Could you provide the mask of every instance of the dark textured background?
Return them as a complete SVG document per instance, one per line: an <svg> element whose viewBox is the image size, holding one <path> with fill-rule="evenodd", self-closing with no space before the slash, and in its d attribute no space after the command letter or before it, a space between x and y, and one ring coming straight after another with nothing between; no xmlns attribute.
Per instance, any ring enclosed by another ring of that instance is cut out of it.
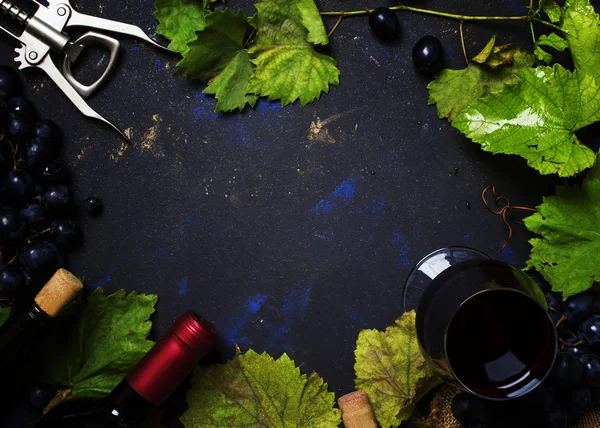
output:
<svg viewBox="0 0 600 428"><path fill-rule="evenodd" d="M390 46L373 39L365 17L346 18L326 49L339 63L342 85L307 107L261 101L255 109L232 115L214 114L215 100L202 94L203 85L172 76L178 57L131 40L122 40L120 67L106 86L89 101L102 115L133 132L133 145L125 147L116 132L82 117L48 78L36 71L25 73L27 92L44 116L57 122L65 130L66 142L62 155L75 175L74 189L79 200L96 193L105 202L105 214L98 219L82 218L87 244L69 260L72 271L85 277L89 288L104 286L109 292L122 288L161 295L154 320L157 334L164 331L178 314L190 307L215 322L221 333L220 349L224 359L232 354L235 344L277 356L286 351L307 373L315 369L338 395L353 390L353 352L358 332L365 327L383 329L402 313L402 285L412 265L427 253L444 245L469 245L521 267L529 252L527 231L517 225L514 238L504 252L497 252L508 232L499 217L490 214L480 201L480 191L491 182L516 204L534 206L553 189L554 178L541 177L520 158L486 154L437 117L435 108L427 105L427 79L415 74L409 54L418 38L430 33L442 39L449 67L464 67L457 22L402 12L402 37ZM152 1L77 0L79 11L137 24L154 35L155 25ZM500 43L516 42L531 50L530 30L525 23L465 24L468 55L474 56L494 33ZM413 1L408 4L440 10L476 14L525 14L525 0L473 1ZM381 5L363 0L320 0L321 10L356 9ZM11 64L15 43L3 36L0 42L0 63ZM253 13L250 1L229 1L229 5ZM336 19L328 18L325 23L330 29Z"/></svg>

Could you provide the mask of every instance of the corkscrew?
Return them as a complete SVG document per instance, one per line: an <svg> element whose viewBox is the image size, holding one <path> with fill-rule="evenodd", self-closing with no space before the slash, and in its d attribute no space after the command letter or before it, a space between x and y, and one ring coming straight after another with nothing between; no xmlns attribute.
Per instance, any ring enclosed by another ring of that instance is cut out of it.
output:
<svg viewBox="0 0 600 428"><path fill-rule="evenodd" d="M15 4L15 0L0 0L0 10L25 26L24 31L19 36L0 25L0 29L19 41L23 45L15 49L17 56L15 60L19 65L19 69L34 67L42 69L74 104L83 115L103 122L117 131L123 138L128 139L119 128L107 120L90 107L84 99L94 93L109 77L115 67L120 44L118 40L96 31L89 31L74 40L65 30L74 27L84 27L132 36L161 49L169 50L153 40L140 28L134 25L78 13L67 0L47 0L47 7L33 0L38 7L36 12L30 13ZM72 67L83 50L91 44L100 44L107 48L110 54L107 66L98 80L89 85L84 85L75 78L72 72ZM51 51L64 56L61 73L50 56Z"/></svg>

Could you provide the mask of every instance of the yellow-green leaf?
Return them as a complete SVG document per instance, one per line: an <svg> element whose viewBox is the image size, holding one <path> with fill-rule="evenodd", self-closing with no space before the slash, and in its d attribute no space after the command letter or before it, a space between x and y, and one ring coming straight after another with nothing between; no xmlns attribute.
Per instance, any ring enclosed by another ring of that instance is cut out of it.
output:
<svg viewBox="0 0 600 428"><path fill-rule="evenodd" d="M502 52L499 56L493 55L495 38L492 39L481 53L476 56L483 64L472 62L465 69L459 70L443 69L428 86L429 94L429 104L436 104L438 116L440 118L447 118L452 121L471 104L490 93L499 92L508 84L516 83L518 79L514 73L518 69L533 66L533 57L517 48L510 47L510 51L506 51L508 45L501 46ZM491 61L497 68L488 66L487 61ZM504 55L509 52L510 60Z"/></svg>
<svg viewBox="0 0 600 428"><path fill-rule="evenodd" d="M308 42L319 45L326 45L329 40L319 11L314 1L315 0L298 0L297 6L300 10L301 20L304 27L308 30L307 39Z"/></svg>
<svg viewBox="0 0 600 428"><path fill-rule="evenodd" d="M186 428L248 427L299 428L335 428L341 423L339 410L334 408L335 395L327 390L327 384L315 372L307 377L285 353L277 361L267 354L258 354L251 350L246 353L237 355L226 364L196 369L192 381L192 387L187 393L188 409L181 419Z"/></svg>
<svg viewBox="0 0 600 428"><path fill-rule="evenodd" d="M250 81L249 92L266 97L270 100L280 100L284 106L299 99L303 106L319 98L321 93L329 91L329 85L339 85L339 71L334 60L328 56L315 52L313 45L307 41L308 31L303 24L297 0L262 0L255 5L257 12L254 21L257 32L256 41L249 50L253 62L256 66L254 74Z"/></svg>
<svg viewBox="0 0 600 428"><path fill-rule="evenodd" d="M558 65L551 67L526 68L515 71L520 83L505 87L502 92L491 94L477 101L463 112L451 124L475 142L481 144L482 149L493 153L516 154L526 159L529 165L543 174L556 173L564 177L574 175L593 165L595 161L595 154L578 140L574 132L600 119L600 100L599 87L593 78L581 72L571 72Z"/></svg>
<svg viewBox="0 0 600 428"><path fill-rule="evenodd" d="M600 20L598 15L588 0L567 0L564 11L563 16L562 28L566 30L565 38L567 39L575 67L582 72L588 74L597 80L600 80Z"/></svg>
<svg viewBox="0 0 600 428"><path fill-rule="evenodd" d="M490 55L491 55L495 45L496 38L495 34L486 45L481 52L476 55L476 56L472 58L472 61L478 63L482 64L486 62Z"/></svg>
<svg viewBox="0 0 600 428"><path fill-rule="evenodd" d="M428 365L420 351L415 326L416 313L412 311L404 314L383 332L376 330L364 330L360 332L357 342L355 353L356 361L354 366L356 375L355 384L356 389L367 393L378 422L383 428L396 427L409 418L415 404L427 391L441 382Z"/></svg>
<svg viewBox="0 0 600 428"><path fill-rule="evenodd" d="M171 40L169 47L172 50L183 54L187 49L186 44L196 38L195 32L203 29L206 25L205 16L207 12L208 0L155 0L155 16L159 23L157 27L156 32Z"/></svg>

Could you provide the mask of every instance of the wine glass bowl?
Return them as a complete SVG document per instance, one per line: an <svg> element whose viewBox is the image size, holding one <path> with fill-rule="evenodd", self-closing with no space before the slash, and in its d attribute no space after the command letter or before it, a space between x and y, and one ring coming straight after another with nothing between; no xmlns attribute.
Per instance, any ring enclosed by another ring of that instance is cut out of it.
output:
<svg viewBox="0 0 600 428"><path fill-rule="evenodd" d="M555 327L548 314L543 294L536 283L522 271L508 264L491 259L479 251L461 247L451 247L436 251L419 262L408 277L405 292L405 306L407 310L416 307L416 325L417 335L422 352L434 371L448 381L471 393L490 400L506 400L522 396L537 387L550 373L557 351L557 337Z"/></svg>

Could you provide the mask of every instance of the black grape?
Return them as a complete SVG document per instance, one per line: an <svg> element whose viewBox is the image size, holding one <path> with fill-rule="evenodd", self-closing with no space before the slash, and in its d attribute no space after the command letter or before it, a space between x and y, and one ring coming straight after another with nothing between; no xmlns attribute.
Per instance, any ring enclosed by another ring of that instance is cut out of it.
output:
<svg viewBox="0 0 600 428"><path fill-rule="evenodd" d="M568 405L570 410L575 413L579 413L591 405L592 401L592 395L591 391L589 387L585 385L580 385L575 389L569 392L568 397L569 401Z"/></svg>
<svg viewBox="0 0 600 428"><path fill-rule="evenodd" d="M57 389L55 386L48 384L40 382L30 386L28 394L29 396L29 403L38 409L43 410L48 404L52 398L56 395Z"/></svg>
<svg viewBox="0 0 600 428"><path fill-rule="evenodd" d="M56 272L63 264L62 258L59 250L54 244L43 241L38 241L24 246L21 251L19 257L21 265L26 273L35 279L42 277L48 278Z"/></svg>
<svg viewBox="0 0 600 428"><path fill-rule="evenodd" d="M560 409L554 409L544 415L544 422L543 426L546 428L566 428L568 425L568 420L567 413Z"/></svg>
<svg viewBox="0 0 600 428"><path fill-rule="evenodd" d="M379 7L374 9L369 16L369 24L373 33L381 40L392 41L398 37L400 30L400 24L397 15L387 7Z"/></svg>
<svg viewBox="0 0 600 428"><path fill-rule="evenodd" d="M552 371L550 375L553 383L560 387L573 387L582 382L584 369L580 360L576 355L565 353L559 353L556 358Z"/></svg>
<svg viewBox="0 0 600 428"><path fill-rule="evenodd" d="M596 388L600 387L600 357L594 354L589 354L579 357L583 367L583 382L588 385L592 387Z"/></svg>
<svg viewBox="0 0 600 428"><path fill-rule="evenodd" d="M57 247L63 250L69 250L78 246L82 240L81 232L77 226L72 220L64 219L53 222L51 226L51 235L54 242Z"/></svg>
<svg viewBox="0 0 600 428"><path fill-rule="evenodd" d="M27 207L22 209L20 213L23 220L24 220L27 230L38 232L42 232L44 230L49 227L50 224L45 215L41 207L37 204L31 204Z"/></svg>
<svg viewBox="0 0 600 428"><path fill-rule="evenodd" d="M24 285L25 280L21 273L20 269L14 265L7 264L7 265L0 266L0 298L6 298L11 299L16 291Z"/></svg>
<svg viewBox="0 0 600 428"><path fill-rule="evenodd" d="M0 207L0 245L7 247L12 247L19 246L25 238L25 231L26 233L25 225L20 216L17 210L10 208Z"/></svg>
<svg viewBox="0 0 600 428"><path fill-rule="evenodd" d="M457 420L466 425L487 422L487 414L483 400L476 396L465 392L463 392L456 395L453 399L451 405L452 412Z"/></svg>
<svg viewBox="0 0 600 428"><path fill-rule="evenodd" d="M7 66L0 66L0 95L3 95L5 99L9 99L21 95L23 89L22 84L20 77L16 71L12 68Z"/></svg>
<svg viewBox="0 0 600 428"><path fill-rule="evenodd" d="M84 202L84 208L87 213L92 216L96 216L100 215L103 210L103 205L101 201L98 197L94 196L89 196L91 197L86 198Z"/></svg>
<svg viewBox="0 0 600 428"><path fill-rule="evenodd" d="M52 148L53 156L57 156L59 152L62 145L63 137L62 131L56 123L50 120L42 120L35 123L36 129L36 136L43 139L48 140Z"/></svg>
<svg viewBox="0 0 600 428"><path fill-rule="evenodd" d="M35 121L38 115L36 110L31 101L27 98L23 96L19 96L12 98L7 101L7 106L9 111L19 111L30 117L31 119Z"/></svg>
<svg viewBox="0 0 600 428"><path fill-rule="evenodd" d="M442 44L436 37L428 35L420 39L415 45L412 52L413 63L419 72L427 74L432 74L442 70L444 63L444 54Z"/></svg>
<svg viewBox="0 0 600 428"><path fill-rule="evenodd" d="M35 136L35 127L34 120L25 113L20 111L10 111L8 117L6 131L10 139L15 142L20 143L29 140Z"/></svg>
<svg viewBox="0 0 600 428"><path fill-rule="evenodd" d="M600 315L595 315L585 321L579 326L578 331L578 337L583 340L584 340L590 345L595 345L596 343L600 343Z"/></svg>
<svg viewBox="0 0 600 428"><path fill-rule="evenodd" d="M4 178L2 182L2 187L3 195L7 202L15 206L20 206L22 205L34 196L35 187L33 180L29 174L23 170L17 169L9 172Z"/></svg>
<svg viewBox="0 0 600 428"><path fill-rule="evenodd" d="M573 326L577 326L592 315L593 305L593 295L589 292L585 291L567 299L565 303L566 308L565 311L565 315L567 316L569 325Z"/></svg>
<svg viewBox="0 0 600 428"><path fill-rule="evenodd" d="M563 352L577 355L579 357L585 354L590 354L591 348L584 343L577 344L582 341L577 338L567 337L564 341L567 345L564 346ZM567 346L571 344L573 346Z"/></svg>
<svg viewBox="0 0 600 428"><path fill-rule="evenodd" d="M547 290L544 294L547 303L549 307L551 307L559 311L561 310L562 302L559 294L548 291Z"/></svg>
<svg viewBox="0 0 600 428"><path fill-rule="evenodd" d="M37 169L42 167L50 161L51 161L54 156L54 151L49 141L43 138L35 137L24 144L26 145L22 151L22 156L23 160L28 167L33 169Z"/></svg>
<svg viewBox="0 0 600 428"><path fill-rule="evenodd" d="M63 184L65 185L70 183L70 176L68 168L65 165L58 162L51 162L42 169L36 176L36 182L40 183L44 187L55 185Z"/></svg>
<svg viewBox="0 0 600 428"><path fill-rule="evenodd" d="M51 217L56 218L65 215L71 207L72 201L72 194L70 189L65 185L52 185L41 195L40 204L44 211Z"/></svg>

